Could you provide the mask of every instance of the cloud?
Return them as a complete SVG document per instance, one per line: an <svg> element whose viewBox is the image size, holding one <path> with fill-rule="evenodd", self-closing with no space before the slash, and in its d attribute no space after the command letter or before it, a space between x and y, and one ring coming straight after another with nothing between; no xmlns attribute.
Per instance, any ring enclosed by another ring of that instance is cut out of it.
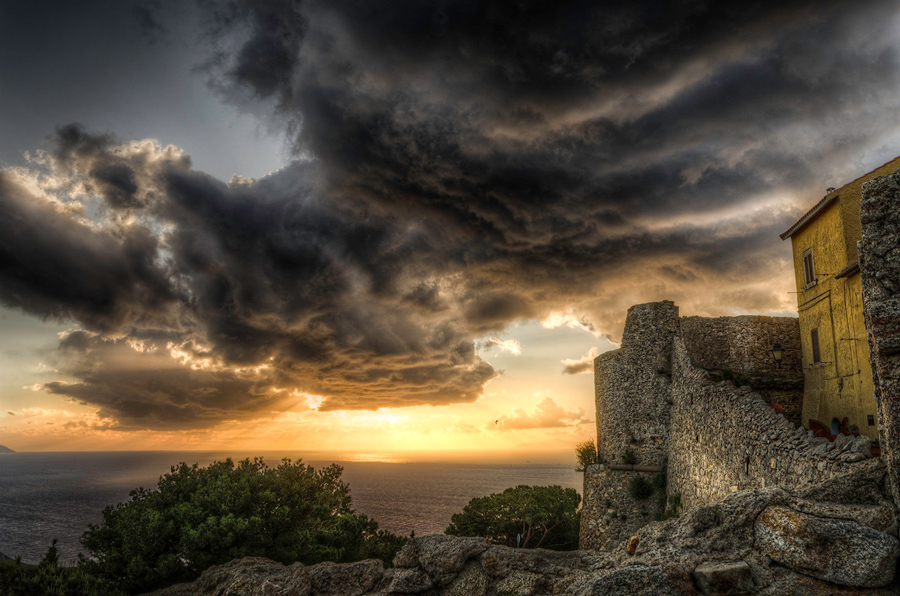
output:
<svg viewBox="0 0 900 596"><path fill-rule="evenodd" d="M63 126L28 167L0 172L0 303L45 318L76 322L82 329L63 338L53 365L68 380L45 383L44 390L89 403L125 428L203 427L291 408L331 410L474 402L497 372L478 355L476 343L525 318L581 327L615 341L629 305L670 298L689 314L785 313L795 308L789 247L776 238L830 186L837 186L893 156L900 70L895 3L732 3L605 5L393 2L388 5L312 0L307 2L201 3L203 36L211 49L201 67L216 94L288 134L295 161L260 180L235 179L229 184L196 170L184 151L149 140L126 142L73 125ZM145 24L168 23L159 6Z"/></svg>
<svg viewBox="0 0 900 596"><path fill-rule="evenodd" d="M563 374L587 374L593 372L593 361L599 354L599 348L593 347L584 355L578 359L565 359L561 360L563 367Z"/></svg>
<svg viewBox="0 0 900 596"><path fill-rule="evenodd" d="M485 342L484 347L487 350L495 347L500 350L504 351L516 356L521 355L521 346L519 342L513 339L507 340L501 340L497 338L490 338Z"/></svg>
<svg viewBox="0 0 900 596"><path fill-rule="evenodd" d="M545 428L571 427L586 422L584 409L579 408L572 410L566 410L558 405L552 398L547 397L536 404L534 409L530 414L521 409L517 408L512 415L502 415L487 425L487 429L502 430L511 430Z"/></svg>

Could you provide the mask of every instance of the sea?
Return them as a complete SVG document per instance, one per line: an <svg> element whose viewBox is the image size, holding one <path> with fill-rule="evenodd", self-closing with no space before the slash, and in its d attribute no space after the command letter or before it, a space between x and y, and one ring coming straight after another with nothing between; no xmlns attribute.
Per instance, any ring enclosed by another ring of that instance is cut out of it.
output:
<svg viewBox="0 0 900 596"><path fill-rule="evenodd" d="M90 524L100 524L104 507L126 501L134 488L156 488L159 478L180 462L202 466L231 457L234 461L260 456L270 466L276 466L284 457L319 468L336 462L344 468L342 478L350 487L354 510L376 520L381 528L406 537L412 532L419 536L444 532L454 513L459 513L472 498L486 496L517 485L558 485L582 492L582 474L575 471L574 451L480 453L475 457L462 453L435 453L416 455L397 453L350 453L302 452L122 451L116 452L33 452L0 454L0 553L12 558L20 554L24 563L37 563L46 553L51 541L56 538L61 563L73 564L79 552L87 553L78 540Z"/></svg>

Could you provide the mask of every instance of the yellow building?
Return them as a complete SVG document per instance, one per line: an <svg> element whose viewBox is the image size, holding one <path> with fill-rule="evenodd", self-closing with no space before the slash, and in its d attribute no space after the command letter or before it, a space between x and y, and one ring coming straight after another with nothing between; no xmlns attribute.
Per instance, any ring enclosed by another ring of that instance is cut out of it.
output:
<svg viewBox="0 0 900 596"><path fill-rule="evenodd" d="M809 429L810 420L821 422L835 435L845 418L853 430L877 440L877 413L862 303L862 285L859 271L857 243L861 238L860 208L862 184L873 177L890 173L900 168L900 156L869 173L838 189L829 189L828 193L789 229L781 235L782 240L791 238L797 288L803 366L805 381L801 422Z"/></svg>

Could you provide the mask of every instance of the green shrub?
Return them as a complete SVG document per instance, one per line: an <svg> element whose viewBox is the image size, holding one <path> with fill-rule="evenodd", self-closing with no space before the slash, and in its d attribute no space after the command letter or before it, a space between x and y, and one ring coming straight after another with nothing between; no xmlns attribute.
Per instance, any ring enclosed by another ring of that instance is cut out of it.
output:
<svg viewBox="0 0 900 596"><path fill-rule="evenodd" d="M681 508L681 495L677 493L668 497L668 507L657 515L657 520L660 521L666 521L665 520L679 517L679 511ZM663 499L663 504L665 504L665 499Z"/></svg>
<svg viewBox="0 0 900 596"><path fill-rule="evenodd" d="M735 378L735 386L740 387L747 385L749 385L750 379L749 375L743 374Z"/></svg>
<svg viewBox="0 0 900 596"><path fill-rule="evenodd" d="M579 514L577 510L581 497L574 489L557 486L520 486L484 497L472 499L461 512L452 516L450 525L444 532L449 535L486 537L490 542L512 547L533 548L546 548L558 550L572 550L578 548Z"/></svg>
<svg viewBox="0 0 900 596"><path fill-rule="evenodd" d="M598 452L593 439L577 444L575 448L576 451L577 463L575 470L582 473L590 465L604 463Z"/></svg>
<svg viewBox="0 0 900 596"><path fill-rule="evenodd" d="M81 541L95 559L81 557L80 566L89 572L112 582L129 592L149 591L179 582L192 581L206 568L238 558L252 556L266 557L286 564L298 561L308 565L324 561L347 562L377 556L388 564L405 540L378 529L377 523L352 511L348 486L340 480L342 468L333 464L320 470L286 459L276 468L268 468L260 457L235 464L229 459L202 468L181 463L160 479L156 490L137 489L131 492L129 501L104 510L102 525L91 525Z"/></svg>
<svg viewBox="0 0 900 596"><path fill-rule="evenodd" d="M661 471L655 475L653 479L653 483L655 487L661 489L665 489L667 485L667 475L665 471Z"/></svg>
<svg viewBox="0 0 900 596"><path fill-rule="evenodd" d="M54 540L42 561L37 566L21 564L21 556L11 561L0 561L0 593L4 596L123 596L121 592L108 582L101 579L80 568L60 566Z"/></svg>
<svg viewBox="0 0 900 596"><path fill-rule="evenodd" d="M626 450L622 456L623 463L631 465L637 463L637 458L633 450Z"/></svg>
<svg viewBox="0 0 900 596"><path fill-rule="evenodd" d="M648 498L654 494L655 490L653 484L651 482L641 475L636 475L629 481L629 493L635 500L643 500Z"/></svg>

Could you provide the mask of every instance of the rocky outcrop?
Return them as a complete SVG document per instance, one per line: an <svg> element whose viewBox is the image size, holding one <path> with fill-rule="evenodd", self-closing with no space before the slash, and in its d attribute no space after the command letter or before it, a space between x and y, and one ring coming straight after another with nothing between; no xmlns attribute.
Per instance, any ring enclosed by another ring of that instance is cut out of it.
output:
<svg viewBox="0 0 900 596"><path fill-rule="evenodd" d="M900 503L900 175L895 173L871 179L863 185L860 215L862 230L862 239L859 243L860 266L863 290L863 305L878 411L879 434L883 455L887 459L893 483L895 502Z"/></svg>
<svg viewBox="0 0 900 596"><path fill-rule="evenodd" d="M385 596L391 594L416 594L432 596L681 596L743 594L766 596L884 596L900 594L900 579L896 575L900 546L897 537L898 525L884 462L876 459L860 463L852 473L800 490L773 488L735 492L719 503L693 509L679 519L648 524L612 551L558 551L519 549L491 545L482 539L433 535L410 540L395 558L393 568L385 569L377 559L347 564L324 563L307 567L297 563L287 566L260 558L241 559L208 570L192 585L173 586L153 596Z"/></svg>

